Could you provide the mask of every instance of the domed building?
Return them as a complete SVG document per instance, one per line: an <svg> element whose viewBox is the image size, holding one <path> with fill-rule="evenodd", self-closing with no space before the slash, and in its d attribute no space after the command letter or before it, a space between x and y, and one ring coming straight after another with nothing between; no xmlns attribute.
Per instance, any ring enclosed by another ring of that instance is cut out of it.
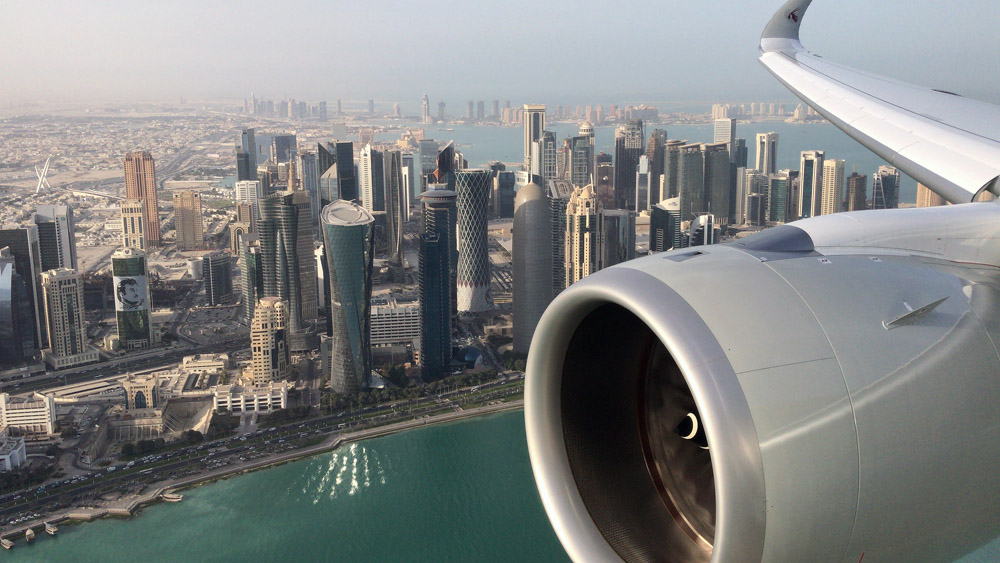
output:
<svg viewBox="0 0 1000 563"><path fill-rule="evenodd" d="M515 198L512 250L513 274L513 325L514 351L527 354L536 325L552 298L552 278L551 221L549 203L541 186L532 182L521 188Z"/></svg>

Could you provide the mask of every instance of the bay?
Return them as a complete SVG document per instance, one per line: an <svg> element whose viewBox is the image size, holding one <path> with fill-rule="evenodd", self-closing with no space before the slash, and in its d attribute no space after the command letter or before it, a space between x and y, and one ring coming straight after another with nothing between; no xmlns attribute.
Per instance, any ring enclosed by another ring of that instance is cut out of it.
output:
<svg viewBox="0 0 1000 563"><path fill-rule="evenodd" d="M249 560L346 561L566 561L566 557L544 513L530 470L521 410L419 429L347 445L330 453L183 491L183 503L152 505L131 521L107 520L62 527L56 538L43 535L30 547L19 540L16 549L3 555L13 561L224 561Z"/></svg>

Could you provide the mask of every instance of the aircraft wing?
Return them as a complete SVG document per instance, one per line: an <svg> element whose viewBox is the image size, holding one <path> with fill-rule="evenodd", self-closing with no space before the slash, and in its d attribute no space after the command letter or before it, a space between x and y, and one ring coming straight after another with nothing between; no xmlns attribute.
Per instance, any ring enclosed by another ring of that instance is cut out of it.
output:
<svg viewBox="0 0 1000 563"><path fill-rule="evenodd" d="M913 85L855 70L808 53L799 40L799 28L811 0L789 0L773 17L763 32L760 43L760 63L789 89L823 116L850 136L889 162L952 203L971 202L980 191L1000 191L1000 107L944 91Z"/></svg>

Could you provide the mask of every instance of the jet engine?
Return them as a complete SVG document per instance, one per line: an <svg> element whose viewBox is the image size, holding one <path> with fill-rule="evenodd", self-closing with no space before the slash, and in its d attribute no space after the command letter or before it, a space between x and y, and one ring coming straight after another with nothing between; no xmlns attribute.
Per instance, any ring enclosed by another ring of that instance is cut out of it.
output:
<svg viewBox="0 0 1000 563"><path fill-rule="evenodd" d="M693 247L649 256L597 272L560 293L542 317L531 344L526 377L525 420L532 467L545 510L568 554L576 561L916 561L953 559L1000 535L1000 357L995 343L1000 342L1000 207L994 204L966 204L943 208L840 213L776 227L731 244Z"/></svg>

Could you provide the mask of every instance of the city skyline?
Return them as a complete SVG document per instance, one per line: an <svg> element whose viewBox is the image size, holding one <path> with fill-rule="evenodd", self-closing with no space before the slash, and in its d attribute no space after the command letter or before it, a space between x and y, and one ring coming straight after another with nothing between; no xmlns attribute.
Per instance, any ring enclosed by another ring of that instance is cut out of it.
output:
<svg viewBox="0 0 1000 563"><path fill-rule="evenodd" d="M443 7L454 46L451 66L464 70L451 76L433 72L443 44L416 40L437 12L418 5L328 5L303 3L301 9L276 12L252 4L236 11L227 6L188 3L168 10L138 8L111 1L99 6L67 6L43 14L45 26L11 26L0 35L0 47L20 55L6 63L9 72L19 78L0 86L0 106L27 100L149 101L187 97L239 99L252 90L266 97L292 96L299 98L402 104L403 114L420 115L420 94L425 92L438 99L446 93L457 114L463 113L467 100L513 99L528 93L538 102L553 103L573 92L588 92L599 101L687 102L715 98L720 89L745 98L788 96L757 64L755 45L766 18L757 10L726 5L649 4L633 11L612 12L600 4L553 3L531 9L532 18L505 18L475 10ZM939 26L938 5L850 0L818 3L809 16L825 25L808 26L805 38L815 51L852 66L915 83L933 82L933 86L994 102L1000 94L958 65L936 56L939 43L956 45L965 65L998 69L989 38L1000 7L984 0L964 0L948 6L953 13L964 15L962 29ZM663 71L649 73L649 56L633 56L630 48L641 37L668 36L677 44L697 46L698 56L685 56L686 50L674 49L656 65ZM255 49L246 57L247 43L232 38L271 28L300 28L297 45L283 49ZM540 37L541 47L555 54L569 52L581 33L593 36L589 57L559 57L559 65L537 56ZM336 61L326 57L325 21L356 21L340 30ZM37 20L39 8L26 2L8 5L8 22ZM519 73L498 72L492 64L498 52L519 64ZM843 33L861 21L871 22L880 32L854 35L845 43ZM494 28L485 40L478 31L487 20ZM282 76L281 86L261 80L261 76ZM594 67L603 69L600 85L591 80ZM334 77L355 76L349 88ZM317 63L328 68L322 77L314 73ZM600 33L604 29L628 30L621 34ZM528 6L507 5L512 14ZM935 37L936 41L914 41L913 37ZM903 49L884 49L884 44L903 45ZM711 41L705 41L705 28L712 28ZM378 34L372 48L372 29Z"/></svg>

